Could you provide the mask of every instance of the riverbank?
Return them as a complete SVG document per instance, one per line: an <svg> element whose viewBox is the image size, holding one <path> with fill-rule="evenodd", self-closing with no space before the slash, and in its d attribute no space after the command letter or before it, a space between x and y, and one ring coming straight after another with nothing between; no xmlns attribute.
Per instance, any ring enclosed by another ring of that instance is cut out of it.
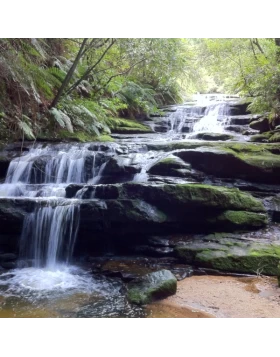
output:
<svg viewBox="0 0 280 357"><path fill-rule="evenodd" d="M193 276L178 282L178 286L176 294L158 302L157 304L150 305L151 312L150 317L198 317L203 318L207 317L230 318L280 318L280 290L277 286L277 279L272 277L267 277L263 276L257 277L248 277L206 276Z"/></svg>

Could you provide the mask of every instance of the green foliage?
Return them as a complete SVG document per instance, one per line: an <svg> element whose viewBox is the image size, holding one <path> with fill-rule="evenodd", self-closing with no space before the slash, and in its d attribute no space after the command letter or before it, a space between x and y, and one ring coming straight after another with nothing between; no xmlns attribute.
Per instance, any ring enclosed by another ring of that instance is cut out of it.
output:
<svg viewBox="0 0 280 357"><path fill-rule="evenodd" d="M33 133L32 128L28 125L29 124L23 121L19 121L18 124L19 128L23 131L24 135L27 139L35 139L35 137Z"/></svg>
<svg viewBox="0 0 280 357"><path fill-rule="evenodd" d="M0 111L4 114L1 124L3 131L7 130L12 139L21 135L32 139L45 130L63 129L71 133L82 131L90 135L110 134L110 128L118 126L116 121L112 126L110 120L115 117L140 118L156 112L160 106L180 102L186 98L189 93L215 91L222 91L240 94L251 99L250 110L254 112L270 112L269 117L272 125L280 114L280 75L279 52L274 39L142 39L87 39L85 53L80 59L56 106L56 111L49 112L50 105L74 62L84 39L0 39ZM25 114L29 119L22 119Z"/></svg>
<svg viewBox="0 0 280 357"><path fill-rule="evenodd" d="M202 82L197 82L196 89L203 92L216 91L231 93L236 93L242 96L250 97L251 101L249 108L252 112L259 113L270 111L272 116L280 114L279 94L280 80L280 69L279 56L277 56L277 48L274 39L262 39L236 38L234 39L199 39L191 40L196 56L196 60L195 65L202 78Z"/></svg>

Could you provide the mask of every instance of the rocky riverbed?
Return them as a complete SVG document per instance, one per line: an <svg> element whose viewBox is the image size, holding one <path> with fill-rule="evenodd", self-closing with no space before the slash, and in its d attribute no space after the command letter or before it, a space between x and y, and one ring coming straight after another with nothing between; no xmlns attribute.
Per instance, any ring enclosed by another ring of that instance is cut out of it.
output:
<svg viewBox="0 0 280 357"><path fill-rule="evenodd" d="M280 248L280 149L275 140L254 140L265 132L260 123L265 121L263 116L247 114L245 104L217 103L207 108L181 106L166 112L163 116L144 122L148 129L145 133L114 133L115 142L105 143L15 143L4 148L0 155L0 172L3 182L0 186L0 267L3 311L18 298L24 299L33 290L44 292L53 289L49 286L50 272L57 272L52 282L56 288L64 290L64 277L72 290L74 277L81 285L81 293L85 294L84 283L95 286L97 282L85 279L84 273L73 273L72 264L78 265L99 281L97 290L86 292L86 296L96 296L110 288L111 279L118 281L115 297L121 309L107 308L112 303L105 296L95 305L97 310L86 307L89 316L119 316L144 316L148 315L129 296L129 289L138 282L152 299L137 295L142 304L175 293L175 287L165 289L169 280L178 280L176 299L187 282L209 281L215 290L218 286L227 288L227 281L234 285L237 278L223 277L219 286L214 278L196 276L203 274L245 274L279 276ZM13 291L14 297L7 305L7 291ZM43 280L37 277L41 268L45 274ZM200 283L195 283L195 292L200 290ZM213 309L205 312L216 316ZM157 303L151 315L156 315ZM30 307L28 298L23 305ZM188 302L194 301L186 294Z"/></svg>

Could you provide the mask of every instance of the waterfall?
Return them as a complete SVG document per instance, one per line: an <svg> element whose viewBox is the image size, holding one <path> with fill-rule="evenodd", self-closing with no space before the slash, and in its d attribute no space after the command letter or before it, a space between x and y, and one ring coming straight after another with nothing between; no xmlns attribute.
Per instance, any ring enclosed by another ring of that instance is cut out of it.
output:
<svg viewBox="0 0 280 357"><path fill-rule="evenodd" d="M187 105L178 107L177 111L172 113L169 117L169 127L168 136L173 136L177 134L187 133L210 132L216 133L223 132L223 129L227 122L227 119L229 115L229 106L227 102L221 102L217 101L205 107L197 105L193 106Z"/></svg>
<svg viewBox="0 0 280 357"><path fill-rule="evenodd" d="M79 221L79 206L71 202L67 204L57 205L57 202L51 202L46 206L39 205L34 212L28 214L24 220L20 244L20 261L32 260L32 266L37 267L45 267L49 269L54 269L59 262L69 263L72 255L78 229Z"/></svg>
<svg viewBox="0 0 280 357"><path fill-rule="evenodd" d="M169 123L170 127L169 131L169 135L192 131L192 127L193 127L195 121L193 120L197 120L202 117L204 112L205 108L198 106L181 106L183 107L178 107L178 109L169 116Z"/></svg>
<svg viewBox="0 0 280 357"><path fill-rule="evenodd" d="M229 107L227 103L223 102L221 103L216 103L211 105L206 108L205 114L199 121L195 123L193 127L193 131L194 133L201 132L211 132L216 133L223 132L224 127L227 122L227 118L229 114Z"/></svg>

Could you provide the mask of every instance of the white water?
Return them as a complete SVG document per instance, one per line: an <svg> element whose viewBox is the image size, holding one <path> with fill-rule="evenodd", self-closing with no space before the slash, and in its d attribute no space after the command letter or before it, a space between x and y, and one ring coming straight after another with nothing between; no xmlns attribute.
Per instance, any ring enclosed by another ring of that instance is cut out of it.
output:
<svg viewBox="0 0 280 357"><path fill-rule="evenodd" d="M93 281L89 280L79 271L71 265L71 259L74 248L79 224L79 201L87 191L84 187L79 190L73 200L65 199L65 187L71 183L82 184L97 184L102 180L104 170L111 157L121 151L120 162L124 165L140 165L141 171L130 178L135 182L147 182L149 178L148 170L159 160L164 157L167 153L148 151L140 140L139 144L135 141L122 146L118 144L106 144L105 148L98 144L74 144L38 145L23 153L21 157L13 160L10 164L4 184L0 185L0 197L15 197L28 198L36 201L35 210L25 216L20 244L20 261L23 267L2 275L0 282L3 286L2 277L9 287L9 291L32 290L36 291L51 290L65 290L77 287L84 289L84 283L94 285ZM165 140L183 132L184 126L188 125L192 133L204 131L219 132L223 130L223 126L227 115L226 104L220 102L208 107L204 113L203 108L196 106L182 106L169 116L170 130L167 135L160 135L161 140ZM89 200L94 198L95 191L93 188ZM152 208L144 206L147 210Z"/></svg>
<svg viewBox="0 0 280 357"><path fill-rule="evenodd" d="M205 132L220 133L224 131L224 127L227 123L227 121L229 113L229 108L227 103L218 103L207 107L205 113L205 114L199 121L194 124L193 129L193 133Z"/></svg>
<svg viewBox="0 0 280 357"><path fill-rule="evenodd" d="M30 267L28 268L22 268L13 270L1 275L0 285L8 285L9 287L8 294L13 295L26 291L40 293L44 293L47 291L60 291L60 292L71 289L80 291L89 292L93 289L98 289L98 285L93 284L93 280L91 276L81 269L73 266L61 265L58 264L54 269Z"/></svg>
<svg viewBox="0 0 280 357"><path fill-rule="evenodd" d="M65 187L70 183L85 183L99 180L108 159L115 154L115 144L107 144L105 155L97 144L93 147L89 144L60 144L47 146L39 145L32 148L20 157L15 159L10 163L4 185L0 185L0 197L8 197L35 198L35 210L24 217L19 253L19 265L23 269L16 269L6 274L1 274L0 285L8 285L8 291L43 290L64 290L75 288L84 290L85 285L90 285L89 277L85 278L81 271L77 275L77 268L70 265L79 225L79 207L78 200L65 199Z"/></svg>
<svg viewBox="0 0 280 357"><path fill-rule="evenodd" d="M32 266L37 267L45 267L49 269L55 269L57 264L62 261L67 264L70 261L76 239L79 222L79 206L75 205L73 201L67 202L55 201L49 201L46 206L41 206L39 202L35 211L25 216L20 243L20 252L19 256L20 260L24 261L28 260L32 261Z"/></svg>
<svg viewBox="0 0 280 357"><path fill-rule="evenodd" d="M229 108L228 103L219 101L213 103L209 105L205 108L199 105L191 106L185 105L187 106L178 107L177 111L172 113L169 117L170 129L166 136L173 137L184 132L188 133L193 134L204 132L220 133L224 131L224 128L227 123L229 112Z"/></svg>

